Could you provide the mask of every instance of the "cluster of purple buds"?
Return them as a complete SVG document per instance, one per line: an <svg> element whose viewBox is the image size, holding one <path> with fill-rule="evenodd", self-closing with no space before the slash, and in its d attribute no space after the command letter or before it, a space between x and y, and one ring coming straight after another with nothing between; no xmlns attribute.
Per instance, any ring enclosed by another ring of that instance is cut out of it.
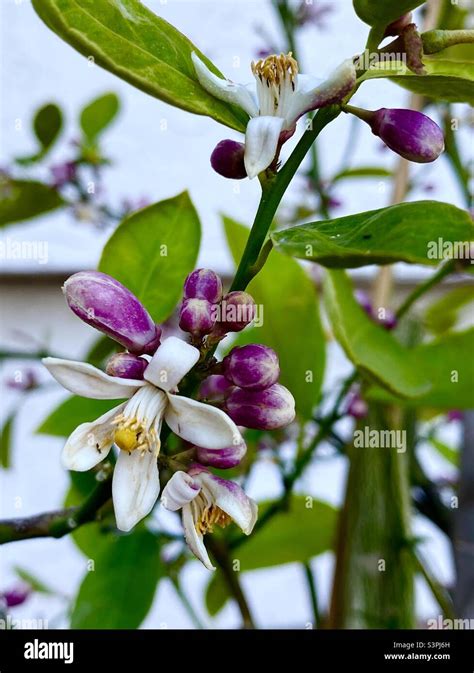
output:
<svg viewBox="0 0 474 673"><path fill-rule="evenodd" d="M179 325L182 330L192 335L194 339L202 339L205 335L210 335L211 340L217 342L229 332L238 332L245 328L255 318L255 303L253 299L248 293L241 291L231 292L223 296L222 283L218 275L210 269L197 269L188 275L184 287L184 299L180 311L180 318Z"/></svg>
<svg viewBox="0 0 474 673"><path fill-rule="evenodd" d="M241 347L235 347L224 359L219 368L222 372L222 376L213 376L212 386L205 381L201 389L201 395L216 392L217 401L223 402L223 408L237 425L255 429L272 430L287 426L295 417L295 401L290 392L278 382L280 371L278 357L272 349L260 344L249 344Z"/></svg>
<svg viewBox="0 0 474 673"><path fill-rule="evenodd" d="M365 292L357 290L355 294L356 299L359 304L371 319L384 327L388 330L394 329L397 325L397 320L393 310L386 308L380 308L377 312L374 308L369 298Z"/></svg>
<svg viewBox="0 0 474 673"><path fill-rule="evenodd" d="M365 110L346 105L345 111L353 114L367 123L371 127L373 134L381 138L390 149L406 159L418 163L427 163L435 161L444 150L445 145L443 132L434 121L424 114L418 111L407 109L394 109L382 108L376 111Z"/></svg>

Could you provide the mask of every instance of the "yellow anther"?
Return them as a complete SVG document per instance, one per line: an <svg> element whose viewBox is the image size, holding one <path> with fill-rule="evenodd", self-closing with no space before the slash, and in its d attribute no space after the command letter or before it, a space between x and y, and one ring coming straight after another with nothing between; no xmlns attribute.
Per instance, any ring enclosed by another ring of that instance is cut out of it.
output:
<svg viewBox="0 0 474 673"><path fill-rule="evenodd" d="M117 446L122 450L130 453L140 446L142 443L139 439L139 432L135 429L128 427L120 427L116 430L114 440Z"/></svg>
<svg viewBox="0 0 474 673"><path fill-rule="evenodd" d="M196 523L196 531L202 535L213 531L214 526L217 525L223 528L227 526L231 521L231 517L218 507L216 505L212 505L203 511L200 518Z"/></svg>
<svg viewBox="0 0 474 673"><path fill-rule="evenodd" d="M261 79L266 81L268 85L274 84L278 85L289 76L290 81L293 82L298 72L298 66L297 62L293 57L291 51L288 54L272 55L251 64L252 73Z"/></svg>

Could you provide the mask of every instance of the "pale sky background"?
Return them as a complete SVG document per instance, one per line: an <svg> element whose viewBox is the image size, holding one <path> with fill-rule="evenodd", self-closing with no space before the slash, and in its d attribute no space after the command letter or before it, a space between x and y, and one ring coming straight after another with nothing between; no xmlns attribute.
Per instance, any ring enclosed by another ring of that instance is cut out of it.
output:
<svg viewBox="0 0 474 673"><path fill-rule="evenodd" d="M33 151L34 141L28 126L35 108L54 100L66 111L67 123L64 139L77 135L77 112L86 102L106 91L115 91L123 102L120 117L104 137L104 149L116 162L107 174L108 201L144 196L155 202L188 188L200 215L203 228L203 242L199 263L225 273L232 269L220 226L220 211L250 225L260 196L257 181L227 181L211 170L208 157L220 139L242 137L208 118L191 115L151 98L98 67L90 67L85 59L48 30L35 14L28 0L0 0L1 36L1 166L11 157ZM150 0L145 4L180 29L232 79L245 82L251 79L249 64L259 49L266 46L256 29L259 25L278 42L278 28L268 2L261 0L165 1ZM64 395L56 386L30 396L22 407L15 429L14 468L1 476L1 516L16 516L15 498L22 497L21 516L59 506L68 481L58 461L62 440L33 435L33 430ZM49 262L42 266L31 260L2 260L3 272L45 273L94 267L109 232L101 233L60 213L2 230L3 237L48 242ZM9 289L4 309L3 341L11 342L13 329L51 337L51 344L69 357L79 357L95 335L65 310L59 293L45 295L39 286L27 293ZM311 618L300 567L294 565L244 574L243 581L259 626L302 626ZM14 581L13 567L17 564L30 569L51 585L72 594L85 571L85 561L68 538L59 541L40 540L4 546L0 559L0 591ZM353 14L349 0L333 0L334 11L326 20L328 27L322 31L309 26L301 32L301 50L305 71L322 78L343 59L363 49L367 29ZM338 505L341 500L346 461L341 458L331 461L320 461L307 472L299 490ZM385 206L391 190L388 181L348 182L336 191L343 204L337 216ZM144 627L190 627L190 623L168 581L163 581ZM339 168L350 127L348 117L342 116L321 136L320 149L323 174L329 175ZM452 580L453 570L446 541L429 523L417 517L415 534L426 536L425 550L441 579ZM354 99L354 104L375 109L382 106L403 107L409 94L381 79L364 86ZM392 166L396 158L389 152L380 152L380 143L364 125L360 130L360 139L352 164ZM427 174L426 181L437 185L436 198L462 205L460 195L444 158ZM278 495L278 477L272 464L259 464L249 486L251 496L261 499ZM184 584L198 610L209 573L197 562L189 564L184 574ZM13 613L18 617L46 616L52 620L60 610L59 602L38 596ZM327 600L332 562L330 553L314 561L323 607ZM203 619L213 627L237 627L240 621L236 607L228 604L215 620ZM333 345L328 358L332 364L327 386L347 372L347 364ZM421 582L418 586L419 612L426 617L439 611ZM448 466L442 459L431 456L430 463L433 474L447 474ZM66 158L63 145L51 155L51 163ZM13 407L18 399L10 392L5 409ZM2 374L11 374L19 364L11 363ZM411 199L432 198L422 192L415 192ZM23 130L15 131L16 119L23 120ZM284 156L288 155L295 140L285 145ZM167 119L167 131L160 131L160 121Z"/></svg>

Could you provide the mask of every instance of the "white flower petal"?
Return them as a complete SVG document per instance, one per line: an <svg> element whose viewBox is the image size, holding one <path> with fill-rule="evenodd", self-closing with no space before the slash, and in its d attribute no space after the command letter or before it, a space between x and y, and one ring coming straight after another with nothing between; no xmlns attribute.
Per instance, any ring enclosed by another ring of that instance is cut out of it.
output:
<svg viewBox="0 0 474 673"><path fill-rule="evenodd" d="M107 456L113 443L114 432L115 428L111 423L114 417L122 412L126 404L126 401L120 405L115 407L104 414L94 421L81 424L74 431L68 439L62 451L61 460L64 467L69 470L80 471L87 471L96 465Z"/></svg>
<svg viewBox="0 0 474 673"><path fill-rule="evenodd" d="M279 117L265 116L260 116L251 119L247 125L245 143L244 163L247 174L250 179L254 178L271 164L275 157L278 147L279 138L285 120Z"/></svg>
<svg viewBox="0 0 474 673"><path fill-rule="evenodd" d="M178 471L173 474L163 490L161 497L161 501L164 507L171 511L177 511L196 497L201 489L200 485L188 474L183 471Z"/></svg>
<svg viewBox="0 0 474 673"><path fill-rule="evenodd" d="M64 388L77 395L94 399L113 399L130 398L145 382L140 380L126 379L110 376L90 364L49 357L42 360L44 365L52 375Z"/></svg>
<svg viewBox="0 0 474 673"><path fill-rule="evenodd" d="M238 84L226 79L219 77L213 73L208 68L197 55L193 51L192 58L198 79L202 87L212 95L217 98L223 101L237 106L244 110L251 117L256 116L258 112L256 101L248 89L245 85Z"/></svg>
<svg viewBox="0 0 474 673"><path fill-rule="evenodd" d="M215 568L212 564L205 546L203 542L203 536L197 532L192 513L191 505L188 504L183 506L182 517L183 525L186 542L194 554L204 565L209 570L215 570Z"/></svg>
<svg viewBox="0 0 474 673"><path fill-rule="evenodd" d="M159 496L160 487L156 453L147 451L143 455L139 449L130 453L120 451L114 471L112 485L112 494L117 527L123 531L129 531L152 510Z"/></svg>
<svg viewBox="0 0 474 673"><path fill-rule="evenodd" d="M351 91L355 84L356 78L356 71L352 59L347 59L331 73L329 77L321 83L316 85L316 81L310 77L301 75L298 76L298 87L294 95L292 104L287 114L286 127L291 128L304 113L339 102Z"/></svg>
<svg viewBox="0 0 474 673"><path fill-rule="evenodd" d="M165 413L165 420L173 432L182 438L198 446L213 449L220 449L242 443L242 437L235 423L221 410L201 402L181 396L168 394L169 403Z"/></svg>
<svg viewBox="0 0 474 673"><path fill-rule="evenodd" d="M247 536L252 532L252 531L258 516L258 507L254 500L247 496L243 489L235 482L221 478L211 473L201 472L196 478L211 495L212 498L217 506L231 517Z"/></svg>
<svg viewBox="0 0 474 673"><path fill-rule="evenodd" d="M169 391L175 389L183 377L189 372L199 359L199 350L182 340L176 337L169 337L162 342L145 371L144 378L162 390Z"/></svg>

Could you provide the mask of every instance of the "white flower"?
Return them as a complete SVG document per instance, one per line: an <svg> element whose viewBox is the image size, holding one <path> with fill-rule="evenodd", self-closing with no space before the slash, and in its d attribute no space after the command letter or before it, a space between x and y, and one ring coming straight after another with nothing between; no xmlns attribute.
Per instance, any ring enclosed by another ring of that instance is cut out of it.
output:
<svg viewBox="0 0 474 673"><path fill-rule="evenodd" d="M199 359L199 350L175 337L170 337L162 342L145 371L143 380L124 379L108 375L89 364L48 357L42 361L55 379L68 390L78 395L95 399L130 398L92 422L81 424L68 439L62 453L62 463L69 470L88 471L106 457L114 442L120 449L113 476L112 493L118 529L128 531L150 512L158 497L160 488L157 461L160 448L160 430L164 419L173 432L193 444L212 449L221 449L242 441L238 428L224 412L209 405L175 394L178 384Z"/></svg>
<svg viewBox="0 0 474 673"><path fill-rule="evenodd" d="M341 101L354 87L356 79L356 71L351 59L347 59L322 83L310 76L298 74L298 64L291 54L272 55L251 65L257 85L241 85L213 74L193 51L192 57L197 76L203 88L219 99L242 108L251 117L246 129L244 164L249 178L253 178L271 165L281 146L294 132L298 119L307 112Z"/></svg>
<svg viewBox="0 0 474 673"><path fill-rule="evenodd" d="M220 478L201 466L195 465L187 473L182 471L175 472L163 490L161 500L164 507L172 511L182 509L182 515L185 538L188 545L197 558L210 570L215 569L211 562L203 541L203 536L208 532L212 532L215 525L225 527L233 520L242 530L248 536L252 531L258 516L257 505L243 490L237 483Z"/></svg>

